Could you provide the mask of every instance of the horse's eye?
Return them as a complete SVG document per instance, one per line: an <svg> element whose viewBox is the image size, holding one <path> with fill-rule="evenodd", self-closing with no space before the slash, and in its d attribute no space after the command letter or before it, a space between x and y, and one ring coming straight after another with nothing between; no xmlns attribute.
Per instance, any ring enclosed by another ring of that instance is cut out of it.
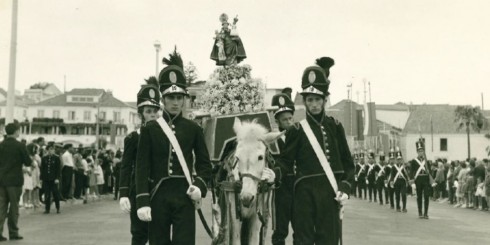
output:
<svg viewBox="0 0 490 245"><path fill-rule="evenodd" d="M258 158L259 161L263 160L263 156L261 154Z"/></svg>

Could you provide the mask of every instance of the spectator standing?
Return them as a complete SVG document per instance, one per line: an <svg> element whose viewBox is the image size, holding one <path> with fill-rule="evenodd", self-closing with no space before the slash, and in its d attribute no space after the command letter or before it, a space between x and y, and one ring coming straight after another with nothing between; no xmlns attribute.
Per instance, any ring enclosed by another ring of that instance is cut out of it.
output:
<svg viewBox="0 0 490 245"><path fill-rule="evenodd" d="M75 181L74 198L77 199L82 199L81 196L85 185L84 180L84 168L82 162L82 157L80 153L81 152L76 152L73 157L74 161L74 171Z"/></svg>
<svg viewBox="0 0 490 245"><path fill-rule="evenodd" d="M42 157L40 170L41 174L40 177L43 183L43 188L45 195L45 214L48 214L50 212L51 200L51 195L53 195L54 200L56 208L58 214L60 211L60 195L58 186L61 173L61 161L59 156L55 154L54 145L48 145L46 148L47 152L46 156Z"/></svg>
<svg viewBox="0 0 490 245"><path fill-rule="evenodd" d="M114 159L113 160L113 164L114 188L114 200L118 200L119 182L120 173L120 169L122 158L122 152L119 150L118 150L115 155Z"/></svg>
<svg viewBox="0 0 490 245"><path fill-rule="evenodd" d="M62 156L61 158L62 166L62 187L61 189L62 201L73 198L70 194L71 189L72 185L73 175L74 165L73 154L72 156L73 146L70 144L68 144L63 147L65 151Z"/></svg>
<svg viewBox="0 0 490 245"><path fill-rule="evenodd" d="M19 213L19 203L22 192L23 178L22 166L31 166L31 160L27 152L26 146L21 143L17 140L20 134L19 126L15 123L10 123L6 125L5 130L7 135L4 141L0 143L0 241L4 241L7 239L2 236L3 232L3 225L8 217L8 222L9 236L10 240L19 240L24 238L19 233L18 223Z"/></svg>
<svg viewBox="0 0 490 245"><path fill-rule="evenodd" d="M100 162L101 160L99 159L98 158L94 167L94 173L96 177L96 182L98 189L99 195L102 194L104 187L105 180L104 179L104 173L101 166Z"/></svg>

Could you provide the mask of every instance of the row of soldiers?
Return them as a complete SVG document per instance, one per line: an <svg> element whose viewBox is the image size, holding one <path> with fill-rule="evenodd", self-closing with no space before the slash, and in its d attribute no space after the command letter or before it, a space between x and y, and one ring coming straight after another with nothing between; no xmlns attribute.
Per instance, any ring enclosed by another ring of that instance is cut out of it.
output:
<svg viewBox="0 0 490 245"><path fill-rule="evenodd" d="M430 192L431 187L435 185L431 175L431 166L426 162L424 142L419 140L416 143L418 157L405 164L401 151L397 148L397 150L391 149L388 156L387 162L384 153L379 153L379 161L376 161L376 154L371 150L367 155L367 164L365 158L366 153L354 153L353 157L356 167L355 181L351 191L351 195L366 200L369 198L369 202L377 202L379 198L379 205L389 204L391 209L396 209L396 211L406 213L407 191L410 187L412 191L417 193L418 218L429 219L428 213Z"/></svg>

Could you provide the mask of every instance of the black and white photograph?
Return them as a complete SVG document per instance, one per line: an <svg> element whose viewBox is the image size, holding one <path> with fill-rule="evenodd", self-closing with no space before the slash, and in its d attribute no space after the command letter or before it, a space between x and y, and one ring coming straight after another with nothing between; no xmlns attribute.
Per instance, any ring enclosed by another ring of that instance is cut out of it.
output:
<svg viewBox="0 0 490 245"><path fill-rule="evenodd" d="M51 245L344 245L358 244L375 245L455 245L490 244L490 2L482 0L463 1L451 0L347 0L343 1L231 0L174 1L166 0L0 0L0 244Z"/></svg>

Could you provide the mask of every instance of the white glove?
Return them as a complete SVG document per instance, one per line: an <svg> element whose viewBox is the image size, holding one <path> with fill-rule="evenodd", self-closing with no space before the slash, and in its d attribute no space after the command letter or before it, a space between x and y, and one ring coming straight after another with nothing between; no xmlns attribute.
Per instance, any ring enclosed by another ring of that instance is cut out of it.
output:
<svg viewBox="0 0 490 245"><path fill-rule="evenodd" d="M416 185L415 184L411 184L411 186L412 190L416 190Z"/></svg>
<svg viewBox="0 0 490 245"><path fill-rule="evenodd" d="M121 197L119 201L120 209L125 212L128 213L129 213L131 209L131 205L129 199L130 198L125 197Z"/></svg>
<svg viewBox="0 0 490 245"><path fill-rule="evenodd" d="M454 182L453 184L456 189L457 187L458 189L459 185L458 181L454 181Z"/></svg>
<svg viewBox="0 0 490 245"><path fill-rule="evenodd" d="M436 187L437 185L438 184L434 182L432 185L432 187Z"/></svg>
<svg viewBox="0 0 490 245"><path fill-rule="evenodd" d="M370 181L366 180L366 184L369 184L369 182Z"/></svg>
<svg viewBox="0 0 490 245"><path fill-rule="evenodd" d="M188 189L186 193L192 201L198 202L200 201L202 197L201 196L201 191L197 186L191 185Z"/></svg>
<svg viewBox="0 0 490 245"><path fill-rule="evenodd" d="M148 222L152 220L151 215L151 208L147 206L145 207L139 208L137 211L137 215L140 220Z"/></svg>
<svg viewBox="0 0 490 245"><path fill-rule="evenodd" d="M275 175L274 171L268 168L265 168L262 173L261 180L265 180L269 183L273 183L275 179Z"/></svg>
<svg viewBox="0 0 490 245"><path fill-rule="evenodd" d="M342 204L342 206L346 204L348 199L348 195L342 192L339 191L338 190L337 195L335 199L336 200L338 201L341 206Z"/></svg>

